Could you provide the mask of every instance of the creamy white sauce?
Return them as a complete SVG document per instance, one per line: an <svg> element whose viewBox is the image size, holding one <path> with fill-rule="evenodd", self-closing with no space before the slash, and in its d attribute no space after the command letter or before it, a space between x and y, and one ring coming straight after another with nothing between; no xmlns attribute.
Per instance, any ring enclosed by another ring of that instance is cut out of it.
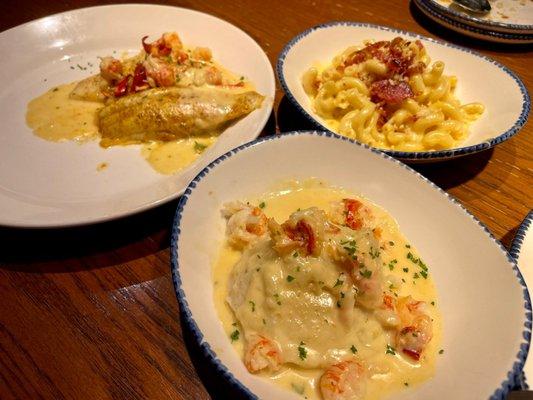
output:
<svg viewBox="0 0 533 400"><path fill-rule="evenodd" d="M242 253L225 243L213 268L214 291L214 301L228 338L236 329L240 331L239 339L233 342L236 351L243 357L243 322L267 336L275 331L278 338L280 334L287 336L287 343L298 343L297 335L301 335L314 348L326 353L333 344L342 348L330 357L349 355L351 343L357 350L357 356L370 366L370 377L365 400L381 399L389 393L410 388L427 380L433 375L441 341L441 319L438 309L436 290L430 275L425 280L419 275L415 279L414 274L418 269L407 257L408 251L418 258L416 250L402 235L395 220L382 209L368 201L338 188L333 188L315 180L301 183L293 182L257 198L245 199L256 206L264 201L263 213L281 223L297 210L313 207L328 210L331 203L346 198L357 198L370 207L376 219L381 220L383 229L380 243L388 243L381 252L384 273L399 282L406 281L393 291L400 297L410 295L414 298L428 303L429 314L433 321L433 338L423 353L420 363L411 362L398 354L386 354L387 345L392 342L391 334L378 323L372 313L356 307L354 321L358 328L345 330L340 336L334 329L344 329L338 321L335 307L331 307L332 311L331 318L327 317L335 326L324 324L321 328L312 318L305 315L306 309L295 309L294 314L301 314L302 329L293 333L294 320L290 321L291 310L279 308L284 318L279 319L264 312L274 308L261 306L263 301L280 301L280 307L292 307L290 298L295 292L290 289L292 284L283 279L276 279L268 274L278 274L280 270L275 264L262 265L256 277L252 278L251 288L247 293L254 298L254 310L251 302L249 313L240 311L240 317L247 320L239 321L227 302L229 288L228 281L232 270L241 257ZM297 366L297 357L291 364L285 364L275 375L261 374L274 383L299 394L304 398L321 399L317 385L324 369ZM261 293L260 286L276 284L281 296L274 299L255 298ZM296 279L302 279L305 270L302 264L302 269L294 272ZM399 260L392 271L386 267L392 259ZM310 325L319 335L313 335L308 332ZM322 280L332 279L327 270ZM269 326L270 321L275 321L276 327ZM325 293L324 302L330 301ZM308 360L313 359L312 354L308 354ZM321 360L318 353L316 360ZM255 284L259 289L253 290Z"/></svg>

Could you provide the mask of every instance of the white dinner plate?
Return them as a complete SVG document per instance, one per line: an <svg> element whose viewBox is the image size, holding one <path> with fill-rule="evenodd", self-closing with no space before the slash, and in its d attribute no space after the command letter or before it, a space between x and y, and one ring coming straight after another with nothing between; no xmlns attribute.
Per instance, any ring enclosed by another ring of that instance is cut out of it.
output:
<svg viewBox="0 0 533 400"><path fill-rule="evenodd" d="M182 196L175 218L171 240L172 272L177 296L184 319L205 356L205 362L210 362L221 375L248 398L255 399L299 400L303 398L294 392L281 389L268 381L247 371L225 332L214 306L213 293L212 266L225 236L225 222L220 211L223 203L263 193L281 181L314 177L360 194L387 210L398 222L401 230L431 267L443 319L443 354L439 355L435 377L421 385L386 398L392 400L452 399L457 400L503 400L520 372L528 351L531 331L531 308L527 289L512 258L484 226L455 200L414 170L384 154L326 132L293 132L252 142L221 156L198 174Z"/></svg>
<svg viewBox="0 0 533 400"><path fill-rule="evenodd" d="M255 41L240 29L222 20L206 14L182 8L150 5L114 5L75 10L39 19L0 33L0 47L4 56L0 59L3 83L0 99L0 117L2 121L2 133L0 137L0 225L24 227L53 227L85 224L108 220L150 208L179 196L193 177L209 162L232 148L256 138L264 127L271 113L275 89L275 81L272 67L265 53ZM135 145L102 149L96 141L80 145L73 142L54 143L38 138L25 123L26 106L30 100L57 85L81 79L97 72L99 56L120 54L124 51L139 51L142 37L146 35L155 38L168 31L176 31L187 45L212 48L214 58L227 68L250 79L255 85L257 90L267 98L261 109L255 111L224 132L214 146L208 149L194 164L174 175L162 175L155 172L140 154L140 146ZM97 165L104 162L109 166L103 171L97 172Z"/></svg>
<svg viewBox="0 0 533 400"><path fill-rule="evenodd" d="M428 17L437 23L462 34L479 39L500 43L515 44L524 44L533 43L533 2L529 0L518 1L514 0L501 0L491 1L491 12L485 15L476 15L462 9L450 0L413 0L420 10Z"/></svg>
<svg viewBox="0 0 533 400"><path fill-rule="evenodd" d="M516 261L524 279L528 287L533 287L533 209L523 221L519 227L511 246L510 253ZM524 366L523 371L525 379L522 383L526 388L531 387L531 382L533 382L533 359L528 357Z"/></svg>
<svg viewBox="0 0 533 400"><path fill-rule="evenodd" d="M422 41L432 62L440 60L445 63L444 74L457 76L458 81L455 93L461 103L480 102L487 108L480 118L470 125L470 134L460 146L448 150L411 152L388 150L381 150L394 157L409 162L424 162L444 160L486 150L508 139L518 132L526 122L530 109L530 98L525 86L518 76L503 65L471 50L409 32L372 24L349 22L334 22L316 26L298 35L289 42L279 56L277 67L277 74L286 95L307 118L318 128L329 130L325 121L313 111L311 101L303 89L301 81L303 73L317 62L330 62L332 58L350 46L361 44L365 40L390 40L398 36Z"/></svg>

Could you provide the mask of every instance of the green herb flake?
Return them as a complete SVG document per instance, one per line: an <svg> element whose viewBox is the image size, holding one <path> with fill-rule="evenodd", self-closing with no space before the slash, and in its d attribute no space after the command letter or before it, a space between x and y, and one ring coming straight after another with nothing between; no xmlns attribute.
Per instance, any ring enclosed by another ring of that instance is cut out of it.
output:
<svg viewBox="0 0 533 400"><path fill-rule="evenodd" d="M433 306L435 306L435 301L432 301L430 304Z"/></svg>
<svg viewBox="0 0 533 400"><path fill-rule="evenodd" d="M396 260L398 259L394 259L390 261L388 265L389 270L394 270L394 268L398 261Z"/></svg>
<svg viewBox="0 0 533 400"><path fill-rule="evenodd" d="M264 208L266 207L266 203L264 201L259 204L259 208L263 209Z"/></svg>
<svg viewBox="0 0 533 400"><path fill-rule="evenodd" d="M255 312L255 302L253 301L249 301L249 303L251 306L251 311L254 312Z"/></svg>
<svg viewBox="0 0 533 400"><path fill-rule="evenodd" d="M359 271L362 276L367 279L369 279L371 277L372 273L373 272L367 269L364 269Z"/></svg>
<svg viewBox="0 0 533 400"><path fill-rule="evenodd" d="M293 281L295 278L293 276L289 275L288 274L287 278L286 278L289 283Z"/></svg>
<svg viewBox="0 0 533 400"><path fill-rule="evenodd" d="M239 340L239 330L236 330L232 332L230 336L231 340L231 342L233 342Z"/></svg>
<svg viewBox="0 0 533 400"><path fill-rule="evenodd" d="M196 141L194 143L194 151L198 153L202 153L208 146Z"/></svg>
<svg viewBox="0 0 533 400"><path fill-rule="evenodd" d="M440 351L439 349L439 354L443 354L444 352L444 351L442 348Z"/></svg>
<svg viewBox="0 0 533 400"><path fill-rule="evenodd" d="M392 241L390 241L388 242L390 246L394 246L396 244Z"/></svg>
<svg viewBox="0 0 533 400"><path fill-rule="evenodd" d="M404 382L404 386L408 387L409 385L409 383L408 382Z"/></svg>
<svg viewBox="0 0 533 400"><path fill-rule="evenodd" d="M337 279L334 285L332 286L335 287L340 286L345 282L339 278L342 276L341 274L338 279L337 277Z"/></svg>
<svg viewBox="0 0 533 400"><path fill-rule="evenodd" d="M263 317L262 321L264 325L266 325L266 321Z"/></svg>
<svg viewBox="0 0 533 400"><path fill-rule="evenodd" d="M294 252L293 255L294 258L297 258L299 254L297 253L299 252Z"/></svg>
<svg viewBox="0 0 533 400"><path fill-rule="evenodd" d="M410 244L406 244L405 247L407 248L411 248Z"/></svg>
<svg viewBox="0 0 533 400"><path fill-rule="evenodd" d="M404 267L403 270L406 274L409 270L407 267Z"/></svg>
<svg viewBox="0 0 533 400"><path fill-rule="evenodd" d="M413 276L414 279L418 279L420 277L418 273L415 272Z"/></svg>
<svg viewBox="0 0 533 400"><path fill-rule="evenodd" d="M425 279L427 279L428 273L426 271L422 270L421 272L420 270L420 275Z"/></svg>
<svg viewBox="0 0 533 400"><path fill-rule="evenodd" d="M387 343L386 350L386 354L396 355L396 352L394 348L388 344Z"/></svg>
<svg viewBox="0 0 533 400"><path fill-rule="evenodd" d="M372 259L375 259L379 257L380 255L380 251L378 249L374 249L372 246L369 253Z"/></svg>
<svg viewBox="0 0 533 400"><path fill-rule="evenodd" d="M302 341L301 341L299 346L298 347L299 357L301 360L305 360L307 356L307 349L303 346L305 346L305 343Z"/></svg>
<svg viewBox="0 0 533 400"><path fill-rule="evenodd" d="M357 351L357 349L353 344L350 348L351 351L354 355Z"/></svg>
<svg viewBox="0 0 533 400"><path fill-rule="evenodd" d="M341 303L339 299L336 303L337 308L341 308Z"/></svg>

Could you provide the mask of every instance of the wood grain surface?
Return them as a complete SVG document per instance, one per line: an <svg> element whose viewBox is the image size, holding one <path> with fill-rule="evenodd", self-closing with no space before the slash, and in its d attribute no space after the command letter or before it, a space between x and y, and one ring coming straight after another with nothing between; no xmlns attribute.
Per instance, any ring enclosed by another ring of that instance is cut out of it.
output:
<svg viewBox="0 0 533 400"><path fill-rule="evenodd" d="M118 221L83 228L56 230L18 230L0 227L0 399L209 399L236 398L225 382L221 381L205 363L181 325L169 269L169 234L176 203L172 202L156 209ZM533 58L530 47L497 45L469 39L450 32L429 21L406 0L326 1L287 0L281 1L195 1L170 1L162 3L200 10L227 20L249 33L263 48L273 64L284 45L296 34L314 25L334 20L352 20L386 25L442 39L475 49L499 61L517 73L531 92L533 85ZM492 150L452 161L415 167L419 171L455 197L508 246L519 224L532 207L533 159L533 126L530 121L518 135ZM0 15L0 30L55 13L82 7L111 3L106 1L86 0L55 1L47 0L20 1L3 0ZM276 116L265 130L265 134L307 127L278 89L275 107Z"/></svg>

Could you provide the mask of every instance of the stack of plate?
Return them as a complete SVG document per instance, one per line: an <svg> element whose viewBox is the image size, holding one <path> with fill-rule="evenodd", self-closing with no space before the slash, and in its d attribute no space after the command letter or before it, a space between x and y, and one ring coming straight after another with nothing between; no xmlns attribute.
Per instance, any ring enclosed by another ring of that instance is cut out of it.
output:
<svg viewBox="0 0 533 400"><path fill-rule="evenodd" d="M494 0L490 1L492 9L488 14L482 15L470 13L457 5L451 0L413 0L420 10L431 19L440 24L460 33L476 38L503 43L533 43L533 2L529 0Z"/></svg>

